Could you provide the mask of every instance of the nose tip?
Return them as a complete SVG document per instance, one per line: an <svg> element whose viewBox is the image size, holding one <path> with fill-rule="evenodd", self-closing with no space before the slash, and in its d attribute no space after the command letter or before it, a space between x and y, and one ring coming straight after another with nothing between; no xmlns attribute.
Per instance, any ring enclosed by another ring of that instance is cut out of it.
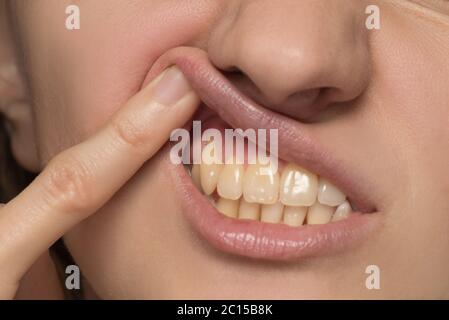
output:
<svg viewBox="0 0 449 320"><path fill-rule="evenodd" d="M316 113L337 102L349 101L359 96L367 85L370 71L369 63L370 59L366 31L364 27L364 10L350 0L351 5L343 6L337 1L321 0L307 1L289 1L285 6L269 1L251 2L240 4L239 13L225 32L219 33L210 43L210 53L212 61L220 68L227 69L232 68L239 71L238 76L230 76L240 88L253 99L269 108L299 119L311 116Z"/></svg>

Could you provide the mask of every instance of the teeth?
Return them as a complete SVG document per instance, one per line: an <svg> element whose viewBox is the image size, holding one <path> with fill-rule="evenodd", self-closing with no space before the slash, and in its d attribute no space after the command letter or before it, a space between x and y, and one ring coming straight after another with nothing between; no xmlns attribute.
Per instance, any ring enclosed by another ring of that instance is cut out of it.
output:
<svg viewBox="0 0 449 320"><path fill-rule="evenodd" d="M232 218L256 220L268 223L282 223L289 226L298 227L307 224L323 224L348 218L353 210L345 194L327 180L314 174L295 164L287 164L280 174L269 167L258 164L251 164L246 167L233 161L222 164L215 151L215 146L212 141L202 151L202 164L191 166L191 176L194 184L206 194L211 203L223 214Z"/></svg>
<svg viewBox="0 0 449 320"><path fill-rule="evenodd" d="M351 206L347 200L337 207L331 221L338 221L344 219L348 217L352 210Z"/></svg>
<svg viewBox="0 0 449 320"><path fill-rule="evenodd" d="M303 224L306 217L308 207L290 206L285 206L284 210L284 214L283 221L287 225L295 227L300 226Z"/></svg>
<svg viewBox="0 0 449 320"><path fill-rule="evenodd" d="M201 189L201 182L200 169L200 165L195 164L192 166L192 170L191 173L192 179L195 185L198 189Z"/></svg>
<svg viewBox="0 0 449 320"><path fill-rule="evenodd" d="M200 176L201 184L203 191L206 195L210 195L214 192L217 185L221 170L222 170L223 164L220 163L220 159L216 155L215 146L212 142L207 145L203 150L202 155L202 163L200 167Z"/></svg>
<svg viewBox="0 0 449 320"><path fill-rule="evenodd" d="M201 184L203 190L206 195L209 195L213 193L217 185L217 184L222 167L222 165L216 164L206 165L202 164L200 172Z"/></svg>
<svg viewBox="0 0 449 320"><path fill-rule="evenodd" d="M273 204L265 204L261 205L257 203L249 203L243 197L238 200L232 200L220 197L219 196L217 201L213 201L212 197L208 197L211 203L215 206L218 211L227 216L233 218L254 220L272 224L282 223L294 227L298 227L304 224L314 225L319 224L325 224L334 221L338 221L349 217L352 211L350 204L346 201L334 210L334 208L317 202L310 207L296 206L285 206L279 201Z"/></svg>
<svg viewBox="0 0 449 320"><path fill-rule="evenodd" d="M310 207L308 211L307 218L307 223L310 224L323 224L328 223L331 219L334 212L334 208L318 203L316 203Z"/></svg>
<svg viewBox="0 0 449 320"><path fill-rule="evenodd" d="M340 191L336 186L332 184L324 178L320 178L319 182L318 193L318 201L322 204L324 204L330 206L337 206L341 204L345 201L346 197L345 194Z"/></svg>
<svg viewBox="0 0 449 320"><path fill-rule="evenodd" d="M296 165L290 164L283 171L280 184L281 185L280 196L280 200L283 204L291 206L312 206L316 200L318 187L318 179L316 175Z"/></svg>
<svg viewBox="0 0 449 320"><path fill-rule="evenodd" d="M238 214L239 206L239 201L237 200L231 200L223 198L220 197L217 202L216 205L217 210L223 214L229 217L233 218L237 218Z"/></svg>
<svg viewBox="0 0 449 320"><path fill-rule="evenodd" d="M277 202L274 204L269 205L265 204L261 206L261 220L262 222L273 223L278 223L282 220L282 216L284 207L283 203Z"/></svg>
<svg viewBox="0 0 449 320"><path fill-rule="evenodd" d="M242 195L243 189L243 176L244 172L243 165L235 164L228 164L224 165L218 180L217 189L218 194L222 197L228 199L235 200L239 199Z"/></svg>
<svg viewBox="0 0 449 320"><path fill-rule="evenodd" d="M271 170L269 166L264 166L257 164L253 165L249 165L244 176L243 187L243 195L246 201L252 203L256 202L263 204L274 204L278 200L279 186L279 175L277 171L275 172ZM260 168L264 168L268 171L262 174Z"/></svg>
<svg viewBox="0 0 449 320"><path fill-rule="evenodd" d="M239 219L246 219L259 220L260 216L260 204L256 203L251 203L247 202L243 197L240 201L240 205L238 215Z"/></svg>

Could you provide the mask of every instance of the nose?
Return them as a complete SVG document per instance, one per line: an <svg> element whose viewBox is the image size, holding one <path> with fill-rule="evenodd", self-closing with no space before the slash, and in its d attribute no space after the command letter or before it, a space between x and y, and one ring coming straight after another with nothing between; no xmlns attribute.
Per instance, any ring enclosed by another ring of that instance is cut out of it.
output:
<svg viewBox="0 0 449 320"><path fill-rule="evenodd" d="M343 3L337 0L301 0L283 1L261 0L257 1L234 1L227 10L232 13L217 24L209 40L208 50L212 62L219 68L225 71L228 77L245 93L258 102L269 108L297 119L306 119L314 116L331 105L355 99L363 92L368 83L370 71L370 61L367 31L365 27L365 9L359 0L348 0Z"/></svg>

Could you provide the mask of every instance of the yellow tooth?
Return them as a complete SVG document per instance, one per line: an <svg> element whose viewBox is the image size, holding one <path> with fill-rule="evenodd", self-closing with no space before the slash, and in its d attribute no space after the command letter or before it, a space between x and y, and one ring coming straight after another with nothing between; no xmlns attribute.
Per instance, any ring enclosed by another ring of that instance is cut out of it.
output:
<svg viewBox="0 0 449 320"><path fill-rule="evenodd" d="M283 222L288 225L291 226L295 227L300 226L303 224L306 217L308 207L292 206L285 206L284 211Z"/></svg>
<svg viewBox="0 0 449 320"><path fill-rule="evenodd" d="M324 204L330 206L337 206L341 204L345 201L346 197L337 187L325 179L324 178L320 178L319 182L318 193L318 201L322 204Z"/></svg>
<svg viewBox="0 0 449 320"><path fill-rule="evenodd" d="M261 220L262 222L275 223L279 223L282 219L282 217L284 206L282 203L278 202L274 203L276 204L267 205L265 204L261 206Z"/></svg>
<svg viewBox="0 0 449 320"><path fill-rule="evenodd" d="M213 164L209 165L203 164L201 166L200 172L201 180L201 184L203 191L206 195L208 195L212 194L215 190L222 167L222 165L218 164Z"/></svg>
<svg viewBox="0 0 449 320"><path fill-rule="evenodd" d="M243 197L242 199L241 197L239 210L238 214L238 218L241 219L246 219L259 220L260 216L260 204L256 203L251 203L247 202Z"/></svg>
<svg viewBox="0 0 449 320"><path fill-rule="evenodd" d="M216 205L217 210L223 214L229 217L233 218L237 218L239 206L239 201L237 200L231 200L223 198L220 197L217 202Z"/></svg>
<svg viewBox="0 0 449 320"><path fill-rule="evenodd" d="M202 156L202 162L200 166L200 176L201 184L203 191L206 195L210 195L215 191L218 181L223 165L217 155L215 151L215 146L212 141L203 149Z"/></svg>
<svg viewBox="0 0 449 320"><path fill-rule="evenodd" d="M318 179L316 175L294 164L289 164L283 171L280 184L280 200L284 205L295 206L310 206L315 203L318 187Z"/></svg>
<svg viewBox="0 0 449 320"><path fill-rule="evenodd" d="M338 206L333 215L332 220L333 221L338 221L347 218L352 211L352 210L351 206L348 201L345 201L345 202Z"/></svg>
<svg viewBox="0 0 449 320"><path fill-rule="evenodd" d="M263 204L272 204L276 203L278 199L279 189L279 175L277 171L275 172L271 170L269 166L264 166L257 164L252 164L254 165L249 165L245 173L243 181L243 195L246 201L252 203L257 202ZM265 168L268 172L261 172L260 168Z"/></svg>
<svg viewBox="0 0 449 320"><path fill-rule="evenodd" d="M201 190L201 184L200 169L200 165L196 164L195 163L192 167L191 173L192 179L194 183L194 184L197 188Z"/></svg>
<svg viewBox="0 0 449 320"><path fill-rule="evenodd" d="M220 196L227 199L236 200L240 198L242 194L243 190L243 176L244 172L243 165L235 164L228 164L224 165L219 177L217 187L217 191Z"/></svg>
<svg viewBox="0 0 449 320"><path fill-rule="evenodd" d="M315 204L311 206L308 210L307 217L307 224L323 224L328 223L331 219L334 212L334 208L316 202Z"/></svg>

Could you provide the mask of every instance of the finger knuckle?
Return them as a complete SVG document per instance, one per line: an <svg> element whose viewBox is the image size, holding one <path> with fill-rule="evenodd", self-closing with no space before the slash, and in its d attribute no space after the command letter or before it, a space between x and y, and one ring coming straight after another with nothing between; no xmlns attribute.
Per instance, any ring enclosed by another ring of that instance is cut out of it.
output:
<svg viewBox="0 0 449 320"><path fill-rule="evenodd" d="M59 156L49 163L48 171L44 180L45 189L49 197L52 206L57 208L62 211L67 212L82 212L90 209L93 203L91 179L92 175L82 161L68 154L64 154Z"/></svg>
<svg viewBox="0 0 449 320"><path fill-rule="evenodd" d="M144 146L148 141L150 134L149 128L143 128L139 125L138 120L127 117L122 117L113 121L112 121L111 125L115 136L124 144L128 146L132 151L140 153L144 150Z"/></svg>

